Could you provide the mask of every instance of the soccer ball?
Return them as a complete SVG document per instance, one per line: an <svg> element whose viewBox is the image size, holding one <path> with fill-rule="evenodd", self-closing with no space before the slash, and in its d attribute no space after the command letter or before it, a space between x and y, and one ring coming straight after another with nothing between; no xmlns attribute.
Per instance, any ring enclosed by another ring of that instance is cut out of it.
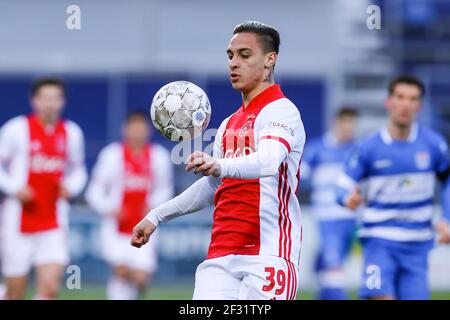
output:
<svg viewBox="0 0 450 320"><path fill-rule="evenodd" d="M193 83L186 81L176 81L164 85L155 95L152 101L150 113L152 121L156 129L165 137L173 141L183 141L192 139L200 135L209 124L211 113L211 107L208 97L202 89Z"/></svg>

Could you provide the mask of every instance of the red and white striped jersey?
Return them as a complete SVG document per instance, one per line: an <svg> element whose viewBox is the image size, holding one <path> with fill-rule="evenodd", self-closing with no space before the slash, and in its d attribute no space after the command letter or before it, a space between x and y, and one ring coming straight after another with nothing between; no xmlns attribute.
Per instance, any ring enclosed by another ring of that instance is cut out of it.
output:
<svg viewBox="0 0 450 320"><path fill-rule="evenodd" d="M7 195L2 207L3 215L2 227L10 230L31 233L58 228L67 223L67 202L60 198L60 187L65 187L73 197L81 192L87 180L87 175L84 163L84 141L82 132L76 124L70 121L61 120L52 127L45 127L34 114L27 117L21 116L11 119L2 127L0 137L0 190ZM33 198L29 203L22 205L14 196L25 186L32 188Z"/></svg>
<svg viewBox="0 0 450 320"><path fill-rule="evenodd" d="M302 232L300 207L297 196L300 176L300 164L305 141L305 132L299 111L295 105L285 97L278 85L273 85L254 98L245 109L244 105L224 121L219 128L214 145L214 158L240 157L257 151L259 142L263 139L275 139L287 147L288 155L279 167L276 175L255 179L223 178L215 194L215 205L212 235L207 259L233 254L252 255L272 255L281 257L296 264L299 263Z"/></svg>
<svg viewBox="0 0 450 320"><path fill-rule="evenodd" d="M135 155L126 143L112 143L104 148L100 153L97 161L93 170L93 174L86 193L86 199L92 208L110 220L112 214L119 212L119 216L113 221L106 221L120 233L131 234L132 228L143 219L148 210L170 199L173 195L173 177L171 161L169 152L162 146L155 144L148 145L141 153Z"/></svg>

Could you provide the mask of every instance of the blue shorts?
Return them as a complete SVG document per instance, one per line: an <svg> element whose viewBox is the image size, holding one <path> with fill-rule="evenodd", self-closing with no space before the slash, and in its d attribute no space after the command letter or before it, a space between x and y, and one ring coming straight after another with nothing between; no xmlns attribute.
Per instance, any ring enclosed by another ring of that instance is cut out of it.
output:
<svg viewBox="0 0 450 320"><path fill-rule="evenodd" d="M323 270L335 269L341 267L351 248L355 237L355 229L356 223L354 219L342 219L338 220L331 220L319 221L319 227L321 242L321 247L316 266L318 271Z"/></svg>
<svg viewBox="0 0 450 320"><path fill-rule="evenodd" d="M364 299L380 296L390 296L396 299L407 300L421 300L429 298L428 279L428 253L431 246L429 242L404 243L374 238L365 238L360 240L363 246L364 264L362 278L362 285L360 291L360 297Z"/></svg>

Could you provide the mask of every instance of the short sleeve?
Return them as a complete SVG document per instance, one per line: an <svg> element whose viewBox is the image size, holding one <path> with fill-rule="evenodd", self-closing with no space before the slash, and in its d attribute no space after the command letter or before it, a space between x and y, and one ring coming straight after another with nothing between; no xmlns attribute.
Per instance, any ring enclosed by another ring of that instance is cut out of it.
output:
<svg viewBox="0 0 450 320"><path fill-rule="evenodd" d="M218 129L214 139L213 150L212 154L213 158L218 159L224 158L223 157L222 143L223 135L225 132L228 121L231 117L232 116L229 116L222 122Z"/></svg>
<svg viewBox="0 0 450 320"><path fill-rule="evenodd" d="M288 152L300 147L302 150L305 142L305 133L299 110L297 108L294 104L287 99L283 98L273 102L266 106L260 113L257 118L255 126L255 135L258 141L265 139L270 139L279 141L287 148Z"/></svg>
<svg viewBox="0 0 450 320"><path fill-rule="evenodd" d="M450 160L448 144L446 142L443 138L439 136L437 143L436 157L435 168L437 174L440 174L448 171L450 167Z"/></svg>
<svg viewBox="0 0 450 320"><path fill-rule="evenodd" d="M365 151L362 145L358 145L354 147L349 156L346 160L344 166L344 173L355 181L358 182L367 176L367 156Z"/></svg>

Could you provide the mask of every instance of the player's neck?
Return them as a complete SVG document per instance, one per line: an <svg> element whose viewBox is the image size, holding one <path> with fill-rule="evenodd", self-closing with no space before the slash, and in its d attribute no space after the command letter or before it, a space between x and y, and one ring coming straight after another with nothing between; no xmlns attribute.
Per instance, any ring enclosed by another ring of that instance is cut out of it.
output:
<svg viewBox="0 0 450 320"><path fill-rule="evenodd" d="M132 153L137 154L141 153L144 149L146 144L138 143L133 143L129 142L127 143L129 147L132 152Z"/></svg>
<svg viewBox="0 0 450 320"><path fill-rule="evenodd" d="M46 128L53 128L56 124L58 120L58 117L46 117L42 115L38 114L36 114L36 116L39 122Z"/></svg>
<svg viewBox="0 0 450 320"><path fill-rule="evenodd" d="M269 87L276 83L274 81L273 78L271 81L267 82L263 82L259 83L259 85L253 89L251 91L247 92L242 91L242 96L244 108L246 108L249 104L253 98L254 98Z"/></svg>
<svg viewBox="0 0 450 320"><path fill-rule="evenodd" d="M407 140L410 135L412 128L412 124L405 125L401 125L397 124L392 121L390 121L388 125L388 131L391 136L394 140Z"/></svg>

